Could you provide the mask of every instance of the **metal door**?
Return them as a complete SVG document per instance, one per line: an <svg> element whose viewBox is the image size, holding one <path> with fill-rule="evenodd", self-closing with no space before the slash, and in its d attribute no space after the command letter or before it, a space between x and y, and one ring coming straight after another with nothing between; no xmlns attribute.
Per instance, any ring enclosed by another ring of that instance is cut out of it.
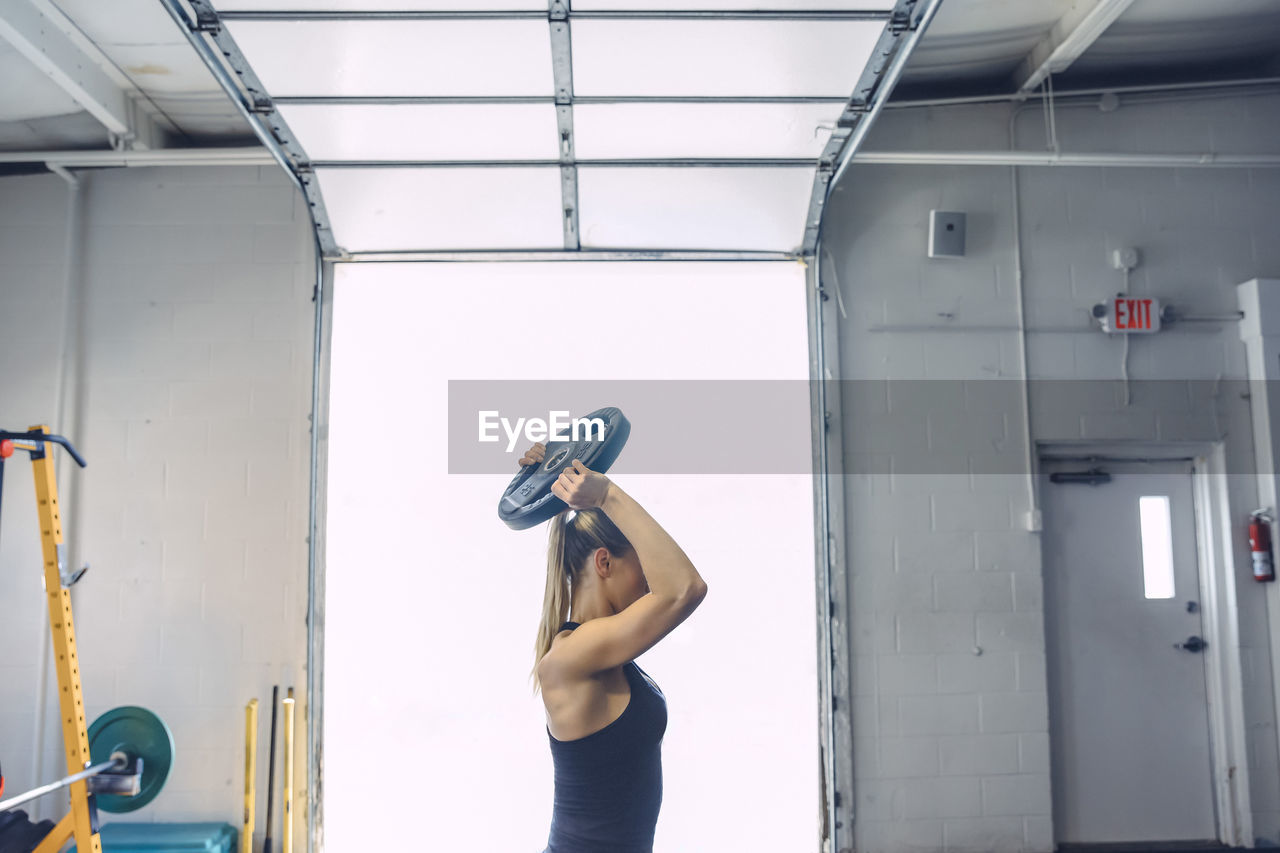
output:
<svg viewBox="0 0 1280 853"><path fill-rule="evenodd" d="M1043 553L1055 834L1059 843L1205 841L1216 837L1202 633L1195 519L1190 461L1090 465L1078 462L1047 462L1042 465ZM1078 475L1099 468L1111 477L1106 483L1050 482L1050 474ZM1172 553L1172 572L1160 580L1160 516L1165 515L1164 553ZM1164 496L1168 502L1148 501L1148 528L1144 531L1139 499ZM1172 598L1147 597L1166 593L1171 579ZM1144 533L1149 541L1144 565Z"/></svg>

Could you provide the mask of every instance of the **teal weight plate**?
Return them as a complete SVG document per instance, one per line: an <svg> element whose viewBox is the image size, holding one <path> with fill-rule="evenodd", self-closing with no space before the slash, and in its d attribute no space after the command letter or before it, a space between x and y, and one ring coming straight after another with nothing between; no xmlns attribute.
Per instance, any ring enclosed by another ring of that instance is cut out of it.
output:
<svg viewBox="0 0 1280 853"><path fill-rule="evenodd" d="M136 706L123 706L106 712L93 722L88 731L91 758L95 764L108 761L116 751L143 759L143 769L140 792L135 796L103 794L97 796L97 805L101 810L112 813L122 813L137 810L148 804L159 794L171 769L174 751L174 744L171 732L159 717L148 709Z"/></svg>

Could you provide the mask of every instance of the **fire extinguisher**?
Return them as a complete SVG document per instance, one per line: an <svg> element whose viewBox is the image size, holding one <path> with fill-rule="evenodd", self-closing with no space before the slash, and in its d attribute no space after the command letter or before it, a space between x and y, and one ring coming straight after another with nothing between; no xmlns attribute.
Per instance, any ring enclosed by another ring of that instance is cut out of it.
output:
<svg viewBox="0 0 1280 853"><path fill-rule="evenodd" d="M1254 580L1261 582L1275 581L1276 577L1274 561L1272 554L1270 528L1271 518L1266 510L1257 510L1251 514L1248 528Z"/></svg>

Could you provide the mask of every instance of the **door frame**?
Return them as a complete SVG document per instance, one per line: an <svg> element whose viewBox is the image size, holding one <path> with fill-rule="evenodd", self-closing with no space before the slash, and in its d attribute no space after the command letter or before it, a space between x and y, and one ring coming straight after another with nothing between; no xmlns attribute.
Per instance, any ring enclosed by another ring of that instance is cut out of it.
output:
<svg viewBox="0 0 1280 853"><path fill-rule="evenodd" d="M1037 476L1044 460L1102 463L1190 460L1203 634L1208 643L1204 656L1214 804L1219 842L1234 847L1253 846L1248 752L1244 719L1242 666L1240 661L1233 522L1224 442L1069 441L1037 441L1035 455ZM1036 476L1037 492L1043 487L1043 478Z"/></svg>

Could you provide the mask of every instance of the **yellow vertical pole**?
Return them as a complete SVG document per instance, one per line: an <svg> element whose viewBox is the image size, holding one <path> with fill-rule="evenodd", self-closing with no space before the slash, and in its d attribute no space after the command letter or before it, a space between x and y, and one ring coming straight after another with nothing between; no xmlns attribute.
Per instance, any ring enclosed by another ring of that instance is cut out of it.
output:
<svg viewBox="0 0 1280 853"><path fill-rule="evenodd" d="M289 687L287 697L283 702L284 710L284 735L283 785L284 797L282 845L281 853L292 853L293 820L294 746L294 727L295 701L293 697L293 689Z"/></svg>
<svg viewBox="0 0 1280 853"><path fill-rule="evenodd" d="M77 773L89 767L90 755L69 589L62 586L60 569L63 539L55 473L48 443L39 443L39 449L31 453L34 474L44 562L44 587L47 600L59 691L59 703L68 776ZM36 851L57 850L72 835L79 853L102 853L101 840L93 828L86 781L82 780L70 785L70 813L38 847ZM29 428L48 435L47 425Z"/></svg>
<svg viewBox="0 0 1280 853"><path fill-rule="evenodd" d="M250 699L246 709L245 795L244 806L244 819L240 845L241 853L252 853L252 842L255 820L256 788L255 780L256 772L256 755L258 720L258 699Z"/></svg>

